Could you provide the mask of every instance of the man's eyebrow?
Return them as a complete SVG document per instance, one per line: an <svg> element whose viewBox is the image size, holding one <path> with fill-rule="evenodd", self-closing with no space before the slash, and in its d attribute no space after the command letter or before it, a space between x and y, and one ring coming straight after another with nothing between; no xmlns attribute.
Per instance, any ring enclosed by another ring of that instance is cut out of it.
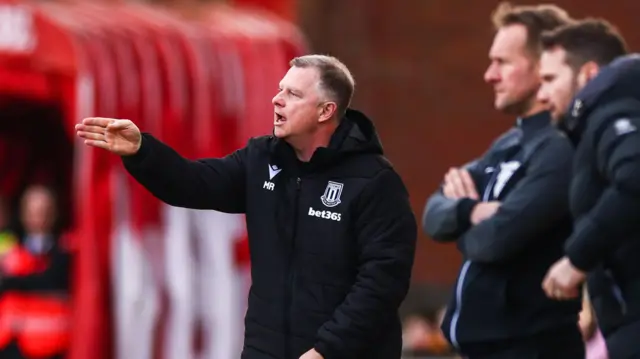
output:
<svg viewBox="0 0 640 359"><path fill-rule="evenodd" d="M281 83L280 85L280 89L285 89L291 92L300 94L304 92L301 89L289 86L283 86Z"/></svg>

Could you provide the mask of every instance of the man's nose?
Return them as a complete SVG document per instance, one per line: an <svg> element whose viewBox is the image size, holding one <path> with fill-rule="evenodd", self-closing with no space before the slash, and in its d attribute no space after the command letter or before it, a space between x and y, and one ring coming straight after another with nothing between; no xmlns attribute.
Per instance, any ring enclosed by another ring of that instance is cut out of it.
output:
<svg viewBox="0 0 640 359"><path fill-rule="evenodd" d="M537 93L537 100L543 103L548 103L549 101L548 90L547 92L544 88L540 88Z"/></svg>
<svg viewBox="0 0 640 359"><path fill-rule="evenodd" d="M272 99L272 103L274 106L283 107L284 105L283 99L282 98L281 93L277 93Z"/></svg>
<svg viewBox="0 0 640 359"><path fill-rule="evenodd" d="M498 82L499 82L500 78L499 71L498 72L496 66L492 65L490 65L485 72L484 77L484 81L489 84L494 84Z"/></svg>

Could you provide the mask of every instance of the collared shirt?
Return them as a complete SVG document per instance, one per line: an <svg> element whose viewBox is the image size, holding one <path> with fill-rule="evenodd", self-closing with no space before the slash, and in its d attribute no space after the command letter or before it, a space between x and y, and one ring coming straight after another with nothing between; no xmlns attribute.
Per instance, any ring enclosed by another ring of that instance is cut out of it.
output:
<svg viewBox="0 0 640 359"><path fill-rule="evenodd" d="M54 243L52 235L40 234L35 234L33 235L27 234L24 239L24 245L27 250L33 254L40 255L48 252L52 248Z"/></svg>

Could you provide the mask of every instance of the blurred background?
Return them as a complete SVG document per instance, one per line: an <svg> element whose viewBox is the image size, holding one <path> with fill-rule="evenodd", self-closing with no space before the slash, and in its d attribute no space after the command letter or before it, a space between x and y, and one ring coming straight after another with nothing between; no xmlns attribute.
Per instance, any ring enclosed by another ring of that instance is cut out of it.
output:
<svg viewBox="0 0 640 359"><path fill-rule="evenodd" d="M40 358L62 356L75 359L239 359L250 267L242 217L171 208L159 203L126 175L118 158L86 147L76 140L73 125L85 117L96 116L131 119L190 158L220 156L244 145L249 137L271 132L272 98L291 58L311 52L335 55L351 69L357 83L353 106L373 117L387 154L407 184L418 219L425 202L450 166L461 164L484 151L490 141L514 121L492 110L492 93L482 80L493 32L489 18L498 1L426 0L162 0L153 1L95 0L34 1L0 0L0 268L0 358ZM414 286L402 308L407 356L447 356L449 349L438 331L438 321L460 262L455 247L433 243L421 233L413 276ZM625 0L615 2L566 0L554 2L575 17L594 16L607 18L618 26L634 51L640 43L636 22L640 1ZM16 336L3 320L16 313L48 325L48 334L27 330ZM589 310L584 313L586 333L594 331Z"/></svg>

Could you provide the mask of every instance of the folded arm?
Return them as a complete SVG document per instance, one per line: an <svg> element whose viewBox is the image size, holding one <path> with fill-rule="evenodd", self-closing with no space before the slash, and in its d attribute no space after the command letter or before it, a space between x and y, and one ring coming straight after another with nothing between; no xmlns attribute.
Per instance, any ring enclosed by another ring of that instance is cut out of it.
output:
<svg viewBox="0 0 640 359"><path fill-rule="evenodd" d="M493 216L470 228L459 240L459 248L468 259L479 262L492 263L508 261L520 255L544 233L557 224L559 220L569 217L568 198L573 152L573 148L565 137L554 137L538 149L531 159L526 175L509 194Z"/></svg>
<svg viewBox="0 0 640 359"><path fill-rule="evenodd" d="M478 202L478 200L466 197L464 198L451 198L446 196L441 187L429 198L425 207L422 218L422 226L424 231L435 240L442 242L455 241L465 232L471 227L470 215L473 208ZM478 159L465 165L463 169L467 170L471 177L476 187L479 182L480 175L478 172L480 167Z"/></svg>

